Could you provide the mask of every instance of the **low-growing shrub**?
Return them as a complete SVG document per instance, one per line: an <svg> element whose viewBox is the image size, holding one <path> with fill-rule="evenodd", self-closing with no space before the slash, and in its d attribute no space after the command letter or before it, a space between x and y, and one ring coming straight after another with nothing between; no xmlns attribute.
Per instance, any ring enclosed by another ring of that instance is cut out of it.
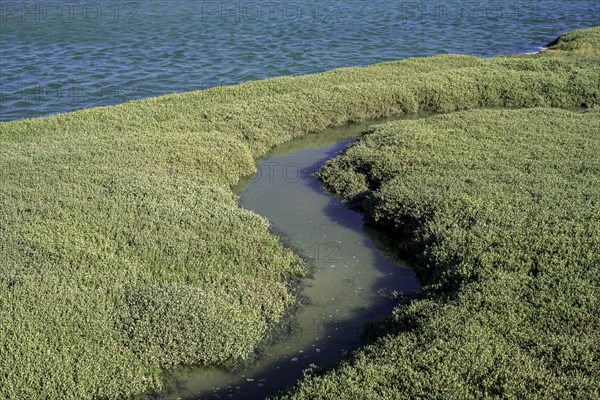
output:
<svg viewBox="0 0 600 400"><path fill-rule="evenodd" d="M420 298L396 309L393 316L369 330L370 344L341 366L322 375L310 376L284 398L494 398L598 398L600 394L600 320L597 311L600 307L600 158L600 111L583 112L538 108L525 110L473 110L418 120L384 123L349 147L344 154L327 163L319 173L327 188L364 212L368 222L388 229L396 238L398 254L420 251L414 267L426 285Z"/></svg>

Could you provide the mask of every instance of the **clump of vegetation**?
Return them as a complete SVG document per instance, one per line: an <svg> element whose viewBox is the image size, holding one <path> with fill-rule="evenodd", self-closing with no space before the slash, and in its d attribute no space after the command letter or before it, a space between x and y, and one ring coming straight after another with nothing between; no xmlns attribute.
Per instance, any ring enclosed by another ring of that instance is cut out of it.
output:
<svg viewBox="0 0 600 400"><path fill-rule="evenodd" d="M482 107L574 107L598 105L600 97L600 69L596 55L556 52L529 56L482 59L465 56L444 56L384 63L364 68L347 68L309 76L281 78L136 101L112 107L95 108L43 118L0 123L0 365L0 397L8 399L37 398L121 398L160 386L160 370L177 364L232 365L248 358L270 328L279 322L294 300L291 281L305 272L301 261L269 233L268 222L255 214L239 209L231 187L242 177L254 173L256 160L276 145L302 135L352 121L423 111L443 112Z"/></svg>
<svg viewBox="0 0 600 400"><path fill-rule="evenodd" d="M592 53L598 54L600 50L600 31L596 26L595 28L583 29L567 33L561 36L549 44L549 48L552 50L560 50L574 52L572 51Z"/></svg>
<svg viewBox="0 0 600 400"><path fill-rule="evenodd" d="M600 252L600 158L600 111L579 112L542 108L522 110L477 110L454 113L421 120L392 122L378 126L325 166L319 174L327 188L364 212L369 222L387 228L397 239L399 254L419 254L414 266L426 286L420 298L395 310L394 315L370 331L371 343L342 366L322 376L311 376L286 398L419 398L437 395L453 398L599 398L600 368Z"/></svg>

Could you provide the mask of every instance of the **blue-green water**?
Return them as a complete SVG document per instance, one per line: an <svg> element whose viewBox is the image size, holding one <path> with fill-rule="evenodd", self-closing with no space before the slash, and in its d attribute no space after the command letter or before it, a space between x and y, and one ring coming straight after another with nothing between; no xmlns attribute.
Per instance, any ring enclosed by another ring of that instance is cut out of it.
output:
<svg viewBox="0 0 600 400"><path fill-rule="evenodd" d="M600 23L600 4L599 0L540 1L488 0L476 2L348 0L340 1L185 1L181 0L107 1L12 1L0 0L0 121L46 115L99 105L110 105L134 99L277 76L312 73L344 66L364 65L380 61L444 53L463 53L486 56L537 51L560 33Z"/></svg>

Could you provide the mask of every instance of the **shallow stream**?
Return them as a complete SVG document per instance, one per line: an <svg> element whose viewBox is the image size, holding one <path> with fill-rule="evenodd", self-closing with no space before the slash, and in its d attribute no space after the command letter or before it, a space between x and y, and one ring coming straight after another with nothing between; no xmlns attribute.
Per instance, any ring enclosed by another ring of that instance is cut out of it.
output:
<svg viewBox="0 0 600 400"><path fill-rule="evenodd" d="M381 234L364 226L361 214L351 210L323 189L322 185L313 175L329 159L334 157L367 128L367 124L357 124L329 130L323 133L307 136L279 146L260 162L255 176L240 183L237 189L240 206L262 215L271 222L274 232L306 258L313 268L313 274L304 281L301 293L304 304L293 317L294 328L291 334L267 348L257 362L248 368L236 371L209 370L196 368L181 368L168 374L165 391L156 397L162 399L258 399L273 395L302 378L304 370L312 364L321 367L336 363L346 354L361 343L361 333L368 322L389 316L392 309L399 301L391 295L394 290L410 295L421 288L413 272L405 265L391 261L377 245Z"/></svg>

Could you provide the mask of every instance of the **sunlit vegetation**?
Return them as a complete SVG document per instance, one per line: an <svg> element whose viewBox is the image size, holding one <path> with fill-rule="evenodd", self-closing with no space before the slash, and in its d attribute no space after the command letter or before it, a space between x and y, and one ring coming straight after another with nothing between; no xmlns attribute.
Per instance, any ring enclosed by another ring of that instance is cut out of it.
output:
<svg viewBox="0 0 600 400"><path fill-rule="evenodd" d="M566 52L486 59L453 55L384 63L364 68L341 69L310 76L281 78L149 99L37 119L0 123L0 397L7 399L46 399L121 398L160 386L160 370L179 364L231 366L247 360L294 303L294 281L306 272L301 260L270 234L267 220L239 208L231 188L241 177L253 174L255 161L273 147L300 135L349 122L421 111L445 112L482 107L590 107L600 102L600 69L594 49L582 53ZM512 365L521 381L514 391L541 384L550 393L590 393L589 370L598 366L589 327L596 269L579 264L594 254L579 252L598 238L589 230L599 207L581 208L597 197L597 166L588 154L598 146L589 132L598 115L535 110L524 114L468 114L492 149L500 146L484 134L524 131L515 137L527 142L533 121L542 121L555 136L540 131L539 157L546 156L545 143L582 154L580 163L565 149L554 166L540 164L532 153L530 176L551 181L532 182L531 200L524 209L501 194L514 176L494 170L506 180L484 182L494 192L481 198L486 171L455 187L445 203L439 196L444 191L417 180L418 174L435 176L434 169L414 170L414 197L396 198L398 187L390 187L389 200L373 204L378 207L372 218L407 221L401 211L405 200L422 201L423 214L439 215L440 228L417 245L432 266L419 268L428 286L425 298L402 310L384 324L390 336L356 356L377 367L363 370L375 377L362 393L387 394L404 388L405 377L391 382L395 354L412 354L415 369L403 369L413 383L425 379L414 390L446 385L469 392L501 389L517 382L493 363ZM492 244L511 258L538 254L508 249L512 244L542 251L536 269L517 258L505 267L501 256L476 245ZM455 124L456 137L471 146L460 117L443 117L435 129L422 124L422 132L450 132L448 126ZM513 216L532 230L550 227L534 241L512 235ZM380 179L381 188L368 187L379 195L389 179L399 176L403 163L393 157ZM356 390L362 375L341 375L339 390ZM333 386L334 379L309 380L301 394ZM360 189L363 182L349 172L338 177ZM484 152L472 161L474 168L489 168ZM426 234L422 219L404 226ZM562 169L568 163L574 178L567 187ZM515 186L515 200L526 201L526 188ZM391 342L390 357L378 359L386 340ZM558 333L538 341L528 339L553 329ZM454 230L449 222L448 215L465 218ZM442 357L446 344L454 346L454 357ZM388 128L393 141L403 125ZM567 341L574 330L581 332L578 342ZM431 136L431 146L442 146L442 139ZM466 354L481 355L465 366ZM506 163L513 163L509 153L519 144L506 149ZM434 247L438 241L463 248ZM495 128L495 118L503 120L505 130ZM478 235L490 235L480 243L471 238ZM488 347L486 338L504 340ZM471 187L461 198L455 189ZM567 281L562 274L572 266L572 275ZM455 374L435 374L454 367ZM556 204L544 197L547 192L556 198ZM575 364L585 347L591 350ZM505 210L506 216L497 218L496 210ZM453 180L451 165L444 176ZM469 230L470 220L481 230ZM537 213L546 204L551 210Z"/></svg>
<svg viewBox="0 0 600 400"><path fill-rule="evenodd" d="M301 384L292 398L423 398L435 393L451 398L505 397L510 398L599 398L600 359L600 191L600 110L583 112L538 108L523 110L473 110L419 120L389 123L376 127L339 157L328 163L319 174L328 188L365 213L368 222L385 228L395 235L398 255L417 256L413 263L425 287L421 297L406 306L400 306L389 319L373 326L368 334L372 342L351 360L327 374L310 378Z"/></svg>
<svg viewBox="0 0 600 400"><path fill-rule="evenodd" d="M550 44L551 51L564 51L597 54L600 48L600 31L597 27L595 28L583 29L570 32L563 35L558 38Z"/></svg>

